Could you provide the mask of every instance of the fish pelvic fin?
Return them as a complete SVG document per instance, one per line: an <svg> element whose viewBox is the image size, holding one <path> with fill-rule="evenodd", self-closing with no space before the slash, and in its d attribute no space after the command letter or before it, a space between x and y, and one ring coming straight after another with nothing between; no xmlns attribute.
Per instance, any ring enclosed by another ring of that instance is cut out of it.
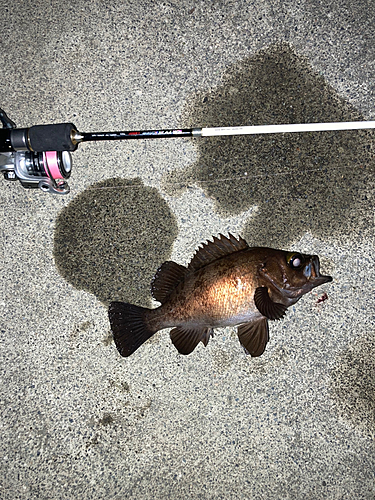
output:
<svg viewBox="0 0 375 500"><path fill-rule="evenodd" d="M285 314L287 307L283 304L274 302L270 297L268 291L267 287L258 287L255 291L254 297L254 301L257 308L262 315L271 320L277 320L282 318Z"/></svg>
<svg viewBox="0 0 375 500"><path fill-rule="evenodd" d="M240 325L237 331L240 343L244 348L247 354L249 354L253 357L258 357L262 355L265 350L267 344L269 339L269 335L268 320L265 318L261 318L261 319L244 324Z"/></svg>
<svg viewBox="0 0 375 500"><path fill-rule="evenodd" d="M149 327L146 320L149 309L126 303L120 302L112 302L109 307L108 314L115 344L121 356L127 357L134 353L137 349L157 331Z"/></svg>
<svg viewBox="0 0 375 500"><path fill-rule="evenodd" d="M210 337L213 336L213 332L212 328L204 327L189 328L181 326L179 326L171 330L170 334L171 340L174 345L180 354L187 355L191 353L196 347L200 341L206 346L207 346Z"/></svg>

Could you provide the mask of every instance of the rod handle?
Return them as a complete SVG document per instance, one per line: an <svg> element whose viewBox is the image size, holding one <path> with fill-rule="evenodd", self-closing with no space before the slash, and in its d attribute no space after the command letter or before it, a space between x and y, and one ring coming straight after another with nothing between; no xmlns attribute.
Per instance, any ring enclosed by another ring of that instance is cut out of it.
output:
<svg viewBox="0 0 375 500"><path fill-rule="evenodd" d="M74 124L70 123L59 123L61 124L41 125L32 126L28 131L28 144L31 150L38 152L45 151L76 151L78 144L74 139L76 132L76 128Z"/></svg>

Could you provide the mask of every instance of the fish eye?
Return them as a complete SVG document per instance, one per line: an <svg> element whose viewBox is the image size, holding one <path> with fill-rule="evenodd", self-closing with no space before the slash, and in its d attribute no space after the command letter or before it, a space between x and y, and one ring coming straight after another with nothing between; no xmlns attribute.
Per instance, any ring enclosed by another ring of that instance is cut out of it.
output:
<svg viewBox="0 0 375 500"><path fill-rule="evenodd" d="M294 269L298 269L302 267L305 261L305 260L302 254L298 253L288 253L286 257L287 262L288 266Z"/></svg>

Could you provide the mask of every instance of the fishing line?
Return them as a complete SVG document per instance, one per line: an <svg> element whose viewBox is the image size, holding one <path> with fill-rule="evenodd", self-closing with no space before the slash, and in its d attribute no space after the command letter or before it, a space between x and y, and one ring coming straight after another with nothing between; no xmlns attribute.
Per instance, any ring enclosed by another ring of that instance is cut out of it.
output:
<svg viewBox="0 0 375 500"><path fill-rule="evenodd" d="M221 178L219 179L205 180L201 179L195 180L190 183L180 183L176 182L168 183L168 186L172 186L181 189L185 188L187 189L196 187L200 187L200 185L209 185L218 184L224 182L240 180L251 182L254 179L261 179L271 177L289 176L293 173L290 171L284 171L282 172L245 175ZM301 174L319 172L324 174L332 171L353 169L353 166L339 166L335 167L314 168L301 170L297 171ZM91 191L96 190L114 189L125 190L140 187L135 184L134 185L124 186L110 186L90 187L87 189ZM357 168L361 169L362 172L368 172L371 170L359 165ZM135 179L130 178L125 180L131 181Z"/></svg>

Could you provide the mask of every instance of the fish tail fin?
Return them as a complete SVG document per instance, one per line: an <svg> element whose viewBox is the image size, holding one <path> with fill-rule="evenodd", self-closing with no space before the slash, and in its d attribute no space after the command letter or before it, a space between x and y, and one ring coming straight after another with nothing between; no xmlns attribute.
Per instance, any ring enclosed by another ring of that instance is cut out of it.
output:
<svg viewBox="0 0 375 500"><path fill-rule="evenodd" d="M157 329L151 329L147 322L147 315L150 309L141 307L127 303L119 302L112 302L109 307L108 313L115 344L121 356L127 357L134 353L143 343L156 333Z"/></svg>

